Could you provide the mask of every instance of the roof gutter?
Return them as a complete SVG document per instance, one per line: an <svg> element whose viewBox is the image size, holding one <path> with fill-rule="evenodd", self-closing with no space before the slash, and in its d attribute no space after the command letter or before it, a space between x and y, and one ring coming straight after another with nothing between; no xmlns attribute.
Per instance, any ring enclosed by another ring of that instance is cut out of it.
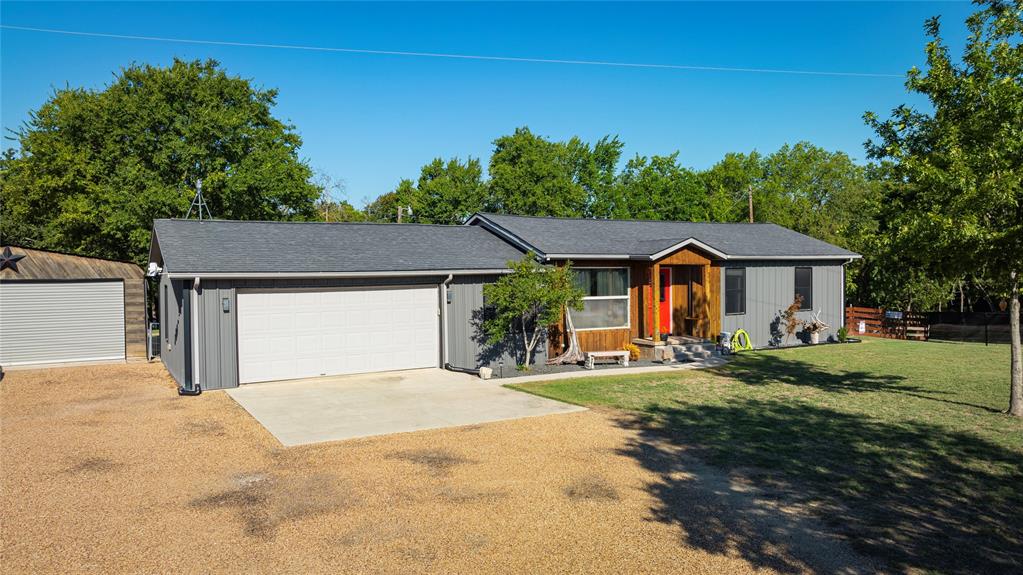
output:
<svg viewBox="0 0 1023 575"><path fill-rule="evenodd" d="M544 256L544 259L548 261L556 259L587 260L624 260L635 259L635 256L631 256L626 254L550 254Z"/></svg>
<svg viewBox="0 0 1023 575"><path fill-rule="evenodd" d="M863 255L857 254L850 255L793 255L771 256L747 256L733 255L723 258L727 260L842 260L851 261L857 259L861 259Z"/></svg>
<svg viewBox="0 0 1023 575"><path fill-rule="evenodd" d="M438 270L392 271L342 272L238 272L216 273L190 272L179 272L167 274L172 279L187 279L201 277L205 279L292 279L315 278L417 277L455 275L482 275L505 274L510 273L510 269L503 268L499 269L472 269Z"/></svg>
<svg viewBox="0 0 1023 575"><path fill-rule="evenodd" d="M664 256L657 254L640 254L636 255L622 254L550 254L545 256L545 260L560 260L564 259L579 260L627 260L654 261ZM850 261L862 258L858 253L854 255L795 255L761 256L725 255L719 257L723 260L845 260Z"/></svg>

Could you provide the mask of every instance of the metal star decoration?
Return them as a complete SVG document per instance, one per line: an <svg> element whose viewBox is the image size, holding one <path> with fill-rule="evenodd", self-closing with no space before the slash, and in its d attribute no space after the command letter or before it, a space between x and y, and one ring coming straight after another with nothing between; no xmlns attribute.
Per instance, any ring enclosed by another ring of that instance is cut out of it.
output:
<svg viewBox="0 0 1023 575"><path fill-rule="evenodd" d="M9 268L18 273L17 262L26 256L23 254L18 254L16 255L12 253L10 247L4 247L2 253L0 253L0 271Z"/></svg>

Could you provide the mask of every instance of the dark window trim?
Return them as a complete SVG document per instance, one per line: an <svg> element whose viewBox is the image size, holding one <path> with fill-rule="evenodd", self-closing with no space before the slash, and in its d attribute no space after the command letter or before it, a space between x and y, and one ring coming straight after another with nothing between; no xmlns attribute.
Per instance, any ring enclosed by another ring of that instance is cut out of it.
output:
<svg viewBox="0 0 1023 575"><path fill-rule="evenodd" d="M798 266L794 268L794 297L799 294L799 284L795 280L797 280L799 274L799 270L806 270L809 274L809 285L807 286L809 293L809 297L804 299L801 305L800 311L809 311L813 309L813 266Z"/></svg>
<svg viewBox="0 0 1023 575"><path fill-rule="evenodd" d="M746 267L729 267L725 269L725 298L724 307L726 316L731 316L744 315L747 313L746 298ZM741 296L740 301L742 305L740 311L728 312L728 295L729 291L728 284L728 272L731 270L736 270L741 272L742 283L741 288Z"/></svg>

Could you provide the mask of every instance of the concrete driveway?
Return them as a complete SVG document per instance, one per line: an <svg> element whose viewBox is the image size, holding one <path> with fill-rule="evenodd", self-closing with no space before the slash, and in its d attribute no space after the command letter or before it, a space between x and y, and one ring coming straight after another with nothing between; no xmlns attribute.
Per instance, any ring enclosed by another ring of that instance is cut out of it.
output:
<svg viewBox="0 0 1023 575"><path fill-rule="evenodd" d="M229 390L228 394L284 445L291 446L379 435L465 425L586 410L584 408L511 390L469 375L437 369L416 370L252 384Z"/></svg>

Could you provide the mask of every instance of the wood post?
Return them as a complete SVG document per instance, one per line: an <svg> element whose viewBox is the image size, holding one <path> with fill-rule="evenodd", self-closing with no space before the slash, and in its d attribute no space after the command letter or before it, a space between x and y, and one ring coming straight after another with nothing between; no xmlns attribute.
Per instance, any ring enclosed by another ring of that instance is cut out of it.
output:
<svg viewBox="0 0 1023 575"><path fill-rule="evenodd" d="M660 266L657 262L652 265L651 283L652 289L651 288L652 296L651 309L653 332L652 337L655 344L660 341L660 282L659 278Z"/></svg>
<svg viewBox="0 0 1023 575"><path fill-rule="evenodd" d="M709 263L702 266L701 279L703 290L702 308L700 316L700 325L701 323L700 337L706 339L710 339L712 335L711 321L712 308L711 303L719 298L712 296L712 286L711 277L712 269Z"/></svg>

